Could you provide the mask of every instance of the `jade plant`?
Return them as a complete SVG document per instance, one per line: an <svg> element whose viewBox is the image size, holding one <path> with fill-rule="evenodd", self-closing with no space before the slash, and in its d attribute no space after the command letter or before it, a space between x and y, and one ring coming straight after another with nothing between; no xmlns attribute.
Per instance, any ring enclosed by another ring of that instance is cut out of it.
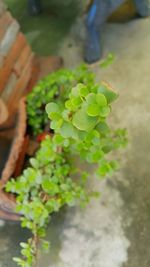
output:
<svg viewBox="0 0 150 267"><path fill-rule="evenodd" d="M37 266L38 250L41 248L48 251L49 242L45 241L46 229L52 214L59 211L64 205L73 206L79 204L83 205L87 204L92 196L97 196L98 192L94 192L86 185L89 178L86 170L79 168L75 160L77 158L79 162L86 162L90 164L96 165L96 177L99 179L112 174L118 167L118 162L115 160L110 160L107 155L112 151L125 146L127 142L126 133L126 129L120 129L114 130L107 124L107 119L111 111L111 104L118 96L106 83L97 84L94 80L94 75L83 66L73 71L63 70L51 75L39 84L28 97L28 111L30 124L33 128L33 132L36 133L42 128L42 124L49 121L52 134L43 140L39 149L34 157L30 159L30 166L24 170L22 175L16 179L11 179L6 186L6 191L11 192L16 194L17 204L17 210L21 215L21 225L31 230L33 236L25 243L20 243L22 258L14 258L18 265L24 267L33 267ZM44 92L48 92L46 96L44 101ZM35 106L30 104L35 101ZM46 113L44 110L46 103ZM52 91L49 91L52 85ZM34 117L34 124L32 120Z"/></svg>

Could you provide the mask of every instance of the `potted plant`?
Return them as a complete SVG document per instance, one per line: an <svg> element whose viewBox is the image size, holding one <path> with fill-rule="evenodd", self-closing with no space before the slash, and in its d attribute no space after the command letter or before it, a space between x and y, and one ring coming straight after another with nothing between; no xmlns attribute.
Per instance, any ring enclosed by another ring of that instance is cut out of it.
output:
<svg viewBox="0 0 150 267"><path fill-rule="evenodd" d="M34 157L30 158L30 166L24 169L23 174L16 179L11 179L6 185L5 190L16 195L17 205L16 211L21 214L21 225L31 230L33 236L25 243L20 243L22 258L14 258L18 265L24 267L32 267L37 265L37 257L40 244L47 251L50 243L43 239L46 234L46 228L49 222L51 214L59 211L61 207L65 205L72 206L80 203L87 204L92 196L97 196L97 192L90 191L87 187L88 174L86 170L82 170L75 165L74 160L77 156L79 161L85 161L92 165L96 165L97 176L101 179L107 175L112 175L113 171L118 168L118 162L114 160L109 160L107 156L110 152L126 145L127 141L125 129L120 129L114 130L107 124L107 118L111 111L111 104L119 96L105 83L99 84L95 83L94 74L89 71L85 65L73 70L62 70L46 78L37 85L27 99L27 107L28 121L31 131L36 135L42 131L46 124L50 122L50 133L41 143L40 147Z"/></svg>

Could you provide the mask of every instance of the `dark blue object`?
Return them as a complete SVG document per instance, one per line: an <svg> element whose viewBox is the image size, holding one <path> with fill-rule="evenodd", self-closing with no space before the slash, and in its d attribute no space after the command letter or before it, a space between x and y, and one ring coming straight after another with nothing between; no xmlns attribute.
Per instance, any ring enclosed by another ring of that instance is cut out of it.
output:
<svg viewBox="0 0 150 267"><path fill-rule="evenodd" d="M32 15L37 15L41 13L42 9L41 5L41 1L39 0L28 0L28 6L29 14Z"/></svg>
<svg viewBox="0 0 150 267"><path fill-rule="evenodd" d="M146 17L150 15L150 0L134 0L138 14L142 17Z"/></svg>
<svg viewBox="0 0 150 267"><path fill-rule="evenodd" d="M126 0L94 0L94 1L88 13L86 21L87 37L85 45L85 50L84 57L86 62L91 63L95 62L100 59L102 54L101 41L101 27L107 19L117 7L119 7ZM138 14L143 17L148 16L150 15L150 0L133 0L135 4L137 11ZM41 0L28 0L28 4L29 14L32 15L36 15L40 13L41 13L42 9L41 4Z"/></svg>
<svg viewBox="0 0 150 267"><path fill-rule="evenodd" d="M117 7L119 7L126 0L94 0L94 1L91 7L87 16L86 23L87 33L87 37L85 47L85 61L89 63L91 63L95 62L100 59L102 54L101 41L101 27L107 19ZM134 0L137 10L138 14L143 17L146 16L150 15L150 0Z"/></svg>

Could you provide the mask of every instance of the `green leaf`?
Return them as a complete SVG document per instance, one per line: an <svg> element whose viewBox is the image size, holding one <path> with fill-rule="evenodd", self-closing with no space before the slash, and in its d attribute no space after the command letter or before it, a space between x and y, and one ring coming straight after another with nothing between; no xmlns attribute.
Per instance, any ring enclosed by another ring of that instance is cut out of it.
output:
<svg viewBox="0 0 150 267"><path fill-rule="evenodd" d="M61 133L62 137L67 138L71 138L69 137L76 138L78 137L77 132L77 131L71 123L65 122L64 122L60 130L60 135Z"/></svg>
<svg viewBox="0 0 150 267"><path fill-rule="evenodd" d="M42 240L42 248L45 253L47 253L49 251L50 247L50 243L48 241Z"/></svg>
<svg viewBox="0 0 150 267"><path fill-rule="evenodd" d="M77 88L79 92L80 96L85 97L89 94L89 91L86 85L82 84L78 84L77 87Z"/></svg>
<svg viewBox="0 0 150 267"><path fill-rule="evenodd" d="M107 106L107 101L104 95L100 93L96 94L95 93L91 93L87 96L86 100L87 110L87 114L90 116L96 116L100 115L100 109L106 106Z"/></svg>
<svg viewBox="0 0 150 267"><path fill-rule="evenodd" d="M103 177L107 175L110 169L109 164L108 163L104 163L103 165L102 163L98 169L98 174Z"/></svg>
<svg viewBox="0 0 150 267"><path fill-rule="evenodd" d="M115 160L111 161L110 160L110 165L114 171L118 170L119 168L119 163Z"/></svg>
<svg viewBox="0 0 150 267"><path fill-rule="evenodd" d="M86 85L82 83L77 83L77 85L71 89L71 93L69 95L70 98L75 97L82 96L80 97L85 97L89 92L89 91Z"/></svg>
<svg viewBox="0 0 150 267"><path fill-rule="evenodd" d="M33 158L30 159L30 164L36 169L38 169L39 165L39 163L37 159Z"/></svg>
<svg viewBox="0 0 150 267"><path fill-rule="evenodd" d="M53 196L59 192L59 188L58 185L54 183L49 180L48 181L47 179L43 181L42 184L42 188L48 193Z"/></svg>
<svg viewBox="0 0 150 267"><path fill-rule="evenodd" d="M68 110L73 111L74 109L74 107L71 101L72 100L68 100L65 102L65 106Z"/></svg>
<svg viewBox="0 0 150 267"><path fill-rule="evenodd" d="M98 89L98 92L104 94L107 100L108 104L114 101L118 98L118 93L114 92L111 87L107 84L106 83L102 83Z"/></svg>
<svg viewBox="0 0 150 267"><path fill-rule="evenodd" d="M96 96L96 101L100 107L104 107L107 106L107 100L104 94L100 93L97 93Z"/></svg>
<svg viewBox="0 0 150 267"><path fill-rule="evenodd" d="M78 97L79 95L78 87L76 86L71 89L71 93L69 95L70 98L74 96L74 97Z"/></svg>
<svg viewBox="0 0 150 267"><path fill-rule="evenodd" d="M23 263L23 260L19 258L15 257L13 257L13 261L17 262L18 263Z"/></svg>
<svg viewBox="0 0 150 267"><path fill-rule="evenodd" d="M95 93L91 93L87 95L89 96L86 97L86 103L89 105L97 103L96 102L96 94Z"/></svg>
<svg viewBox="0 0 150 267"><path fill-rule="evenodd" d="M81 105L82 101L80 97L73 97L72 99L71 97L71 102L74 108L74 109L79 107Z"/></svg>
<svg viewBox="0 0 150 267"><path fill-rule="evenodd" d="M87 131L92 130L95 126L97 122L98 118L96 117L92 117L88 116L86 109L86 107L83 107L74 114L72 122L75 127L80 130L84 130Z"/></svg>
<svg viewBox="0 0 150 267"><path fill-rule="evenodd" d="M64 139L60 134L55 134L53 138L55 144L56 143L58 145L62 144Z"/></svg>
<svg viewBox="0 0 150 267"><path fill-rule="evenodd" d="M56 103L52 102L51 102L45 106L47 107L45 108L48 115L52 112L59 112L60 111L59 107Z"/></svg>
<svg viewBox="0 0 150 267"><path fill-rule="evenodd" d="M100 110L100 112L99 112L101 117L107 117L109 115L110 111L110 107L108 106L104 107L103 106Z"/></svg>
<svg viewBox="0 0 150 267"><path fill-rule="evenodd" d="M102 147L102 149L104 152L106 154L113 150L113 144L112 143L108 143Z"/></svg>
<svg viewBox="0 0 150 267"><path fill-rule="evenodd" d="M100 108L98 104L90 104L87 109L87 114L90 116L95 116L93 117L100 115Z"/></svg>
<svg viewBox="0 0 150 267"><path fill-rule="evenodd" d="M70 143L69 139L65 139L63 143L64 147L69 147ZM76 138L75 137L75 139L76 139Z"/></svg>
<svg viewBox="0 0 150 267"><path fill-rule="evenodd" d="M99 123L96 127L97 130L102 134L106 134L110 132L110 129L106 123L107 122L99 122Z"/></svg>
<svg viewBox="0 0 150 267"><path fill-rule="evenodd" d="M101 150L96 150L98 151L91 152L91 151L87 154L87 158L86 158L88 162L92 163L95 162L95 163L99 161L104 155L104 152Z"/></svg>
<svg viewBox="0 0 150 267"><path fill-rule="evenodd" d="M64 191L69 191L70 187L68 184L61 184L60 188Z"/></svg>
<svg viewBox="0 0 150 267"><path fill-rule="evenodd" d="M60 129L61 125L62 127L63 121L61 118L60 120L56 121L52 121L50 124L50 128L54 130Z"/></svg>
<svg viewBox="0 0 150 267"><path fill-rule="evenodd" d="M115 58L114 54L113 53L109 53L106 59L105 59L100 63L100 67L103 68L105 68L112 64Z"/></svg>
<svg viewBox="0 0 150 267"><path fill-rule="evenodd" d="M61 115L59 111L59 113L57 112L53 112L49 113L49 116L48 117L52 120L60 120L61 119Z"/></svg>
<svg viewBox="0 0 150 267"><path fill-rule="evenodd" d="M93 160L94 162L98 162L98 160L99 160L104 156L104 152L101 150L97 151L94 151L96 152L92 153Z"/></svg>
<svg viewBox="0 0 150 267"><path fill-rule="evenodd" d="M22 242L21 241L20 245L22 248L26 248L30 246L26 243Z"/></svg>
<svg viewBox="0 0 150 267"><path fill-rule="evenodd" d="M70 111L68 110L64 110L61 115L62 115L62 117L65 121L69 121L69 117Z"/></svg>

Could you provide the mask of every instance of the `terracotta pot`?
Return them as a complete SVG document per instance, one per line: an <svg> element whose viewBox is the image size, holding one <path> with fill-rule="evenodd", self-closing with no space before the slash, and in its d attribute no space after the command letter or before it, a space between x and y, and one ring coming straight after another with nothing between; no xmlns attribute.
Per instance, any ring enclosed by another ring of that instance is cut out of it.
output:
<svg viewBox="0 0 150 267"><path fill-rule="evenodd" d="M22 98L19 103L19 107L16 116L16 124L13 130L8 131L8 130L3 133L1 131L1 134L5 134L6 136L10 134L10 137L12 134L12 139L9 156L5 164L1 174L0 187L0 216L2 219L19 220L20 216L15 213L15 208L16 204L15 201L15 197L14 197L10 194L5 193L4 189L5 185L10 178L14 173L16 169L16 166L21 172L21 166L18 166L23 163L24 157L22 154L22 149L26 150L25 149L25 143L27 143L26 136L25 138L27 124L26 126L26 107L25 100L26 99ZM22 155L22 160L19 159L19 155Z"/></svg>
<svg viewBox="0 0 150 267"><path fill-rule="evenodd" d="M0 125L2 125L8 118L8 111L6 106L1 98L0 99Z"/></svg>

